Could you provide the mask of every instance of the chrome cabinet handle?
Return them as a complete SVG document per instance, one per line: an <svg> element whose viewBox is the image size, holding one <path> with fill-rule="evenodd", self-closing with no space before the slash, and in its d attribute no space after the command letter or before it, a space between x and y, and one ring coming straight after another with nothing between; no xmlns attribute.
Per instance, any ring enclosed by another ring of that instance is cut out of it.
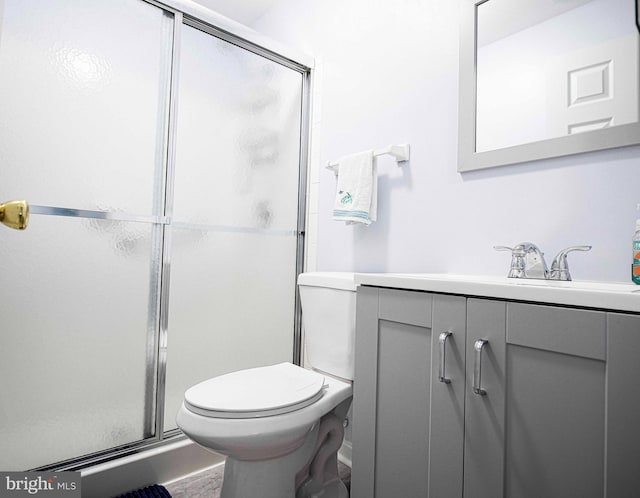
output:
<svg viewBox="0 0 640 498"><path fill-rule="evenodd" d="M474 346L475 355L475 359L473 379L473 392L478 395L482 396L487 394L486 390L482 389L481 384L482 355L482 351L485 345L488 344L488 340L480 339L475 341Z"/></svg>
<svg viewBox="0 0 640 498"><path fill-rule="evenodd" d="M448 331L442 332L439 336L439 373L438 380L443 383L450 384L451 380L445 376L445 370L446 348L446 342L448 338L452 335L452 332Z"/></svg>

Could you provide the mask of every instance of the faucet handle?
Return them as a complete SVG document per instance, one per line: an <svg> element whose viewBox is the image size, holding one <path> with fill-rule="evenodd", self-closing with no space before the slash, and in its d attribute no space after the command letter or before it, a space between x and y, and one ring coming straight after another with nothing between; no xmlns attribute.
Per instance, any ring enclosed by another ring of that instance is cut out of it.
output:
<svg viewBox="0 0 640 498"><path fill-rule="evenodd" d="M506 246L493 246L494 250L501 251L513 251L514 248Z"/></svg>
<svg viewBox="0 0 640 498"><path fill-rule="evenodd" d="M515 247L501 246L493 246L494 250L501 251L508 251L512 253L511 266L508 274L508 278L523 278L524 276L525 264L524 260L525 252L521 244Z"/></svg>
<svg viewBox="0 0 640 498"><path fill-rule="evenodd" d="M511 248L506 246L494 246L494 250L504 251L508 250L512 252L511 268L508 274L508 278L521 278L544 279L548 279L548 271L544 256L538 246L530 242L523 242Z"/></svg>
<svg viewBox="0 0 640 498"><path fill-rule="evenodd" d="M571 246L560 251L552 262L549 279L554 280L571 281L572 279L569 270L567 258L567 253L574 251L588 251L592 249L592 246L588 245L584 245L580 246Z"/></svg>

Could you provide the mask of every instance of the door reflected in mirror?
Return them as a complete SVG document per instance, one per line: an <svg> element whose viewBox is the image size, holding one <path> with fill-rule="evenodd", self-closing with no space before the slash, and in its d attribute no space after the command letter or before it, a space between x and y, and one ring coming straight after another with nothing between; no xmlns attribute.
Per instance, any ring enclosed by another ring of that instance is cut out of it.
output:
<svg viewBox="0 0 640 498"><path fill-rule="evenodd" d="M476 71L476 152L482 152L626 124L639 122L638 89L638 32L634 0L489 0L477 6Z"/></svg>

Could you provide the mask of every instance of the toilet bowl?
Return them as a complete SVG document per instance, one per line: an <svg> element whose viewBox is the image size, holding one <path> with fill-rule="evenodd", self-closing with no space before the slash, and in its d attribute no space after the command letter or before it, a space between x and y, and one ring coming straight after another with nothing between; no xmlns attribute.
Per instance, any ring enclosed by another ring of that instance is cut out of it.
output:
<svg viewBox="0 0 640 498"><path fill-rule="evenodd" d="M343 424L352 399L353 343L355 328L355 288L352 274L300 274L299 282L306 337L323 334L311 347L318 352L309 355L321 366L325 357L332 372L298 366L288 362L238 371L207 380L188 389L177 415L177 426L192 440L205 448L227 456L221 498L348 498L348 491L338 477L336 454L342 443L344 433ZM327 324L323 317L328 313L313 313L319 306L326 310L328 305L333 311ZM307 309L307 318L313 317L313 324L304 318Z"/></svg>
<svg viewBox="0 0 640 498"><path fill-rule="evenodd" d="M321 419L334 412L341 426L351 401L352 387L350 383L287 363L240 371L203 382L188 390L177 416L177 424L188 437L203 447L227 456L222 498L241 497L284 498L305 496L295 493L296 487L301 487L303 479L296 477L318 450L318 438L327 436L320 434ZM245 382L249 391L258 390L271 380L275 380L269 391L273 396L272 406L262 398L252 405L250 392L245 398L239 390L236 401L227 396L229 390L236 389L239 383ZM282 406L280 394L289 394L289 404ZM207 399L218 401L208 407L202 401ZM283 373L290 378L291 386L281 379ZM334 453L339 448L342 437L341 433ZM349 495L337 494L336 498Z"/></svg>

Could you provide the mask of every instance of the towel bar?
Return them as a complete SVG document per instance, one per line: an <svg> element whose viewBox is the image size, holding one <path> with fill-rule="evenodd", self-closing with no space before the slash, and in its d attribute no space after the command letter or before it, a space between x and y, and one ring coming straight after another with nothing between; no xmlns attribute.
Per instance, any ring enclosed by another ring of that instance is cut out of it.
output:
<svg viewBox="0 0 640 498"><path fill-rule="evenodd" d="M410 158L410 144L402 144L398 145L391 145L385 148L373 150L373 156L389 155L393 156L398 163L408 161ZM326 168L333 171L337 173L337 169L339 162L331 161L327 163Z"/></svg>

